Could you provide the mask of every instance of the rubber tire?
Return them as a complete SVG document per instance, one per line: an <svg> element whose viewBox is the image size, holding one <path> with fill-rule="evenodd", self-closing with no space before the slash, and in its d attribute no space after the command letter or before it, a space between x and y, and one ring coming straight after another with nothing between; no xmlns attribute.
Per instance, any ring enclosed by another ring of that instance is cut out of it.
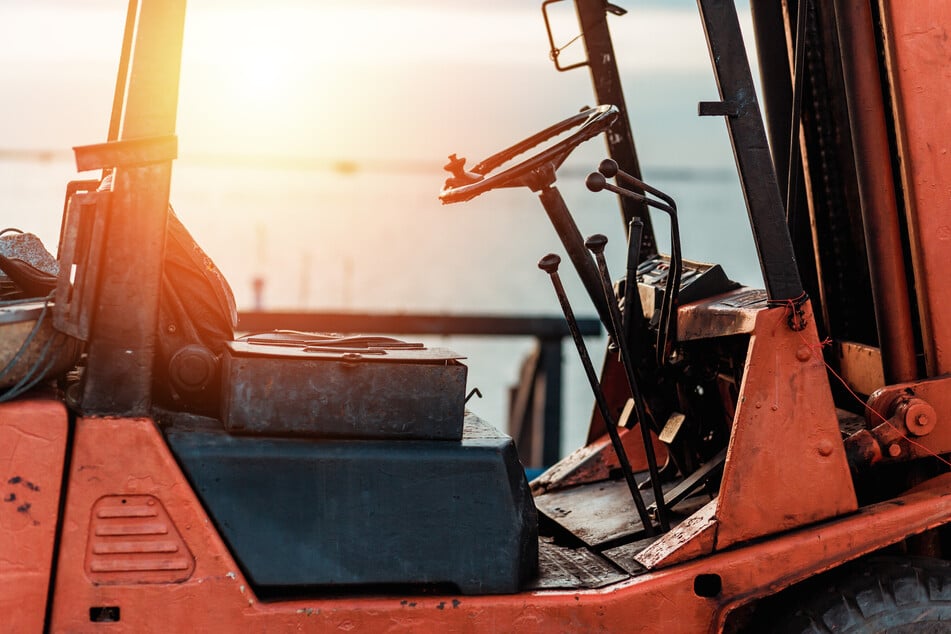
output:
<svg viewBox="0 0 951 634"><path fill-rule="evenodd" d="M942 560L914 557L876 557L858 561L790 592L784 599L783 608L769 610L770 614L759 613L761 627L751 631L771 631L783 634L827 633L937 633L951 632L951 563Z"/></svg>

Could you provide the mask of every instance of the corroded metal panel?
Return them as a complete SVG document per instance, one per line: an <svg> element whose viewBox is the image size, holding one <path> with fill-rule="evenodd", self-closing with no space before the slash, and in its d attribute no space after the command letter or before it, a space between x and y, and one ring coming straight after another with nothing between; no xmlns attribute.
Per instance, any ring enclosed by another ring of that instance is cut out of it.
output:
<svg viewBox="0 0 951 634"><path fill-rule="evenodd" d="M0 630L11 632L42 632L54 547L67 434L67 413L60 401L50 399L20 400L0 405Z"/></svg>
<svg viewBox="0 0 951 634"><path fill-rule="evenodd" d="M467 368L457 361L459 355L443 349L369 350L338 353L315 348L296 348L231 341L223 355L222 418L227 429L238 433L287 434L322 437L461 440L462 436Z"/></svg>
<svg viewBox="0 0 951 634"><path fill-rule="evenodd" d="M947 308L950 297L946 271L951 270L951 219L948 212L948 202L951 197L951 171L947 168L951 147L951 128L948 124L951 99L951 41L947 25L951 23L951 4L944 2L899 2L895 0L882 0L882 19L900 157L899 166L904 193L916 286L928 376L951 372L951 312Z"/></svg>

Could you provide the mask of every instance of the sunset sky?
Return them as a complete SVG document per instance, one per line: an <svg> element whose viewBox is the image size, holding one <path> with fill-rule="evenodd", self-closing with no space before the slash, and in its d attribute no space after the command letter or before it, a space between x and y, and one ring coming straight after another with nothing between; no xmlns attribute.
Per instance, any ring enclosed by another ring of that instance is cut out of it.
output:
<svg viewBox="0 0 951 634"><path fill-rule="evenodd" d="M435 159L462 148L474 155L495 151L501 142L511 142L592 102L589 78L583 69L561 75L552 70L539 4L520 2L344 2L190 0L186 25L179 120L182 155L197 154ZM0 0L0 148L59 149L104 140L126 7L124 0ZM659 96L683 96L683 111L694 126L696 99L715 96L695 2L621 2L631 13L610 20L623 73L644 77L642 85L627 85L632 113L650 115ZM554 6L556 41L567 42L577 33L570 2ZM491 120L499 136L489 139L471 123ZM647 136L645 143L665 147L666 139ZM638 89L648 90L653 96L640 99ZM578 42L564 56L583 50Z"/></svg>

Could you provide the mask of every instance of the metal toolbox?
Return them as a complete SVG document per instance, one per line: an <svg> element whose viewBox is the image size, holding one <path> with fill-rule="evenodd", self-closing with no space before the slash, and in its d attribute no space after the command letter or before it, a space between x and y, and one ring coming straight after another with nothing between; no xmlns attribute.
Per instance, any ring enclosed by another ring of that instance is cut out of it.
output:
<svg viewBox="0 0 951 634"><path fill-rule="evenodd" d="M462 436L467 368L460 361L463 357L447 349L429 348L380 337L338 337L312 334L320 339L300 340L300 333L293 333L299 338L256 336L228 343L222 363L222 417L226 429L233 433L341 438L439 440L460 440Z"/></svg>

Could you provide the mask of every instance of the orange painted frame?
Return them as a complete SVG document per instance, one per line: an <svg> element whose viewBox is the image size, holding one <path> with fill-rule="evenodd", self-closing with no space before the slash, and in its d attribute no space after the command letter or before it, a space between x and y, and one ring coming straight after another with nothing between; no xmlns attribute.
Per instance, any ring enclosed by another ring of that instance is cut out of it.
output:
<svg viewBox="0 0 951 634"><path fill-rule="evenodd" d="M51 572L68 430L67 413L62 403L51 398L36 398L0 404L0 525L0 630L19 633L42 632Z"/></svg>
<svg viewBox="0 0 951 634"><path fill-rule="evenodd" d="M947 281L947 272L951 266L951 222L947 211L951 193L951 171L947 167L951 151L951 131L948 106L951 101L951 45L945 25L951 23L951 4L932 0L912 2L893 0L879 0L882 17L900 156L900 169L910 236L912 257L928 377L951 372L951 311L947 310L951 295Z"/></svg>
<svg viewBox="0 0 951 634"><path fill-rule="evenodd" d="M787 325L788 308L759 309L755 316L718 498L636 557L647 568L670 566L740 543L853 512L858 507L810 302L802 306L805 328L796 332Z"/></svg>
<svg viewBox="0 0 951 634"><path fill-rule="evenodd" d="M206 631L250 632L269 631L475 632L496 631L529 632L572 631L714 631L720 628L730 609L856 557L944 523L951 517L951 476L942 476L898 500L862 509L848 516L647 574L602 589L576 592L552 591L496 596L352 597L260 603L180 471L155 424L149 419L89 419L77 421L51 627L53 631L82 631L90 629L90 607L117 606L121 611L120 622L109 625L110 630L135 632ZM85 560L92 508L104 495L148 495L159 499L196 560L194 572L180 583L125 583L98 586L86 575ZM694 581L699 574L719 574L724 590L712 599L694 593Z"/></svg>

